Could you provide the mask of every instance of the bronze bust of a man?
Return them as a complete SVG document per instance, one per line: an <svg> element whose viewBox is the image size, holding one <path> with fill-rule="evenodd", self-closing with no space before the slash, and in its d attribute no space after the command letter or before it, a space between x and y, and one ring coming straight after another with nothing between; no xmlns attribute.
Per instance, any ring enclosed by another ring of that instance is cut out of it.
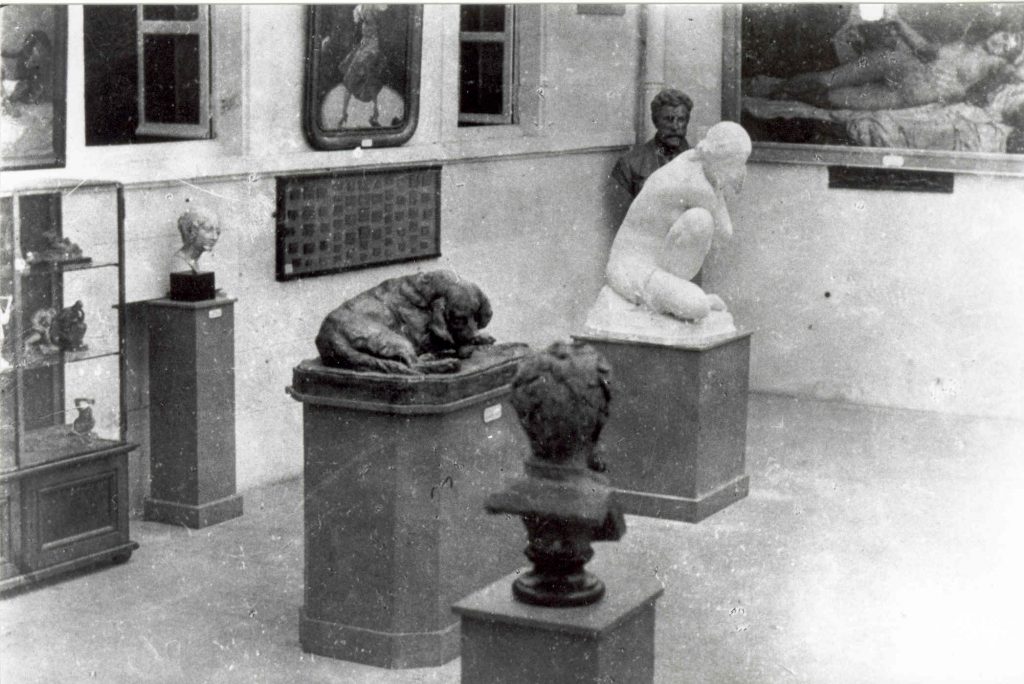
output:
<svg viewBox="0 0 1024 684"><path fill-rule="evenodd" d="M693 105L692 99L682 91L672 88L665 88L652 99L650 105L652 120L656 128L656 133L651 140L635 146L618 160L612 172L613 179L626 190L631 198L635 198L650 175L690 147L686 138L687 130Z"/></svg>

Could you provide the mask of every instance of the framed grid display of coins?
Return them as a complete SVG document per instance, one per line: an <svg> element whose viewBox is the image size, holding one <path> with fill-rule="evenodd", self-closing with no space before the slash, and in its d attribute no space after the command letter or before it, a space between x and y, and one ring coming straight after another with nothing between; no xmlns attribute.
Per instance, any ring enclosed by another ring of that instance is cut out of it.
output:
<svg viewBox="0 0 1024 684"><path fill-rule="evenodd" d="M440 166L336 172L326 174L277 177L277 230L276 277L280 281L339 272L372 266L440 256Z"/></svg>

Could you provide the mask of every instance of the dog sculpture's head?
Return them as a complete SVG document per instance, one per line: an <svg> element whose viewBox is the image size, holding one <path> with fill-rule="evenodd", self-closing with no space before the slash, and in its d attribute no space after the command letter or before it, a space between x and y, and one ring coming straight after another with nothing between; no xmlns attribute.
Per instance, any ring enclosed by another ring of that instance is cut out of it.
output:
<svg viewBox="0 0 1024 684"><path fill-rule="evenodd" d="M488 325L492 316L492 310L489 300L479 287L465 280L453 280L445 289L442 295L432 301L432 316L430 324L430 332L437 338L458 347L472 343L480 330Z"/></svg>

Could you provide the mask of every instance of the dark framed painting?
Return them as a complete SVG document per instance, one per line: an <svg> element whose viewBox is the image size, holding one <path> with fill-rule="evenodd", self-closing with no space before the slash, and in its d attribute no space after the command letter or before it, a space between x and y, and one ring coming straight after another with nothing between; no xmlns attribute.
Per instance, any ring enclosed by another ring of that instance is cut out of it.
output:
<svg viewBox="0 0 1024 684"><path fill-rule="evenodd" d="M67 25L67 7L58 5L27 5L11 4L0 7L0 38L2 45L2 109L0 113L0 163L3 169L25 169L63 166L65 160Z"/></svg>
<svg viewBox="0 0 1024 684"><path fill-rule="evenodd" d="M312 5L309 10L305 95L304 126L307 138L314 148L327 150L400 145L410 139L416 129L419 105L420 60L422 35L422 6L406 4Z"/></svg>
<svg viewBox="0 0 1024 684"><path fill-rule="evenodd" d="M755 141L752 160L934 171L1024 175L1024 3L905 4L868 5L854 4L771 3L726 6L723 59L723 117L741 123Z"/></svg>

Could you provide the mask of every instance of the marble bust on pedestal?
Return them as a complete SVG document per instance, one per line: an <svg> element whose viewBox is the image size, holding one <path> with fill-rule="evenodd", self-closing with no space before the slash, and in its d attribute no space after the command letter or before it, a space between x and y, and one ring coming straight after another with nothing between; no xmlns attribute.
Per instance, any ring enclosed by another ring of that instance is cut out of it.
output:
<svg viewBox="0 0 1024 684"><path fill-rule="evenodd" d="M215 274L211 271L202 271L199 267L199 260L206 252L211 252L219 240L221 229L218 217L211 212L193 207L182 213L176 221L183 245L174 255L174 267L170 276L170 299L182 301L198 301L214 299L216 295Z"/></svg>

